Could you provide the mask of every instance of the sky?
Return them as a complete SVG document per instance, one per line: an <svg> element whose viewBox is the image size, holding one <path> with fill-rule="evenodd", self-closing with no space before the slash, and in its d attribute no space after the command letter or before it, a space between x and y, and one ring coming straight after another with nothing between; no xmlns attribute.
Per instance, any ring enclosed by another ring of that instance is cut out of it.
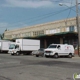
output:
<svg viewBox="0 0 80 80"><path fill-rule="evenodd" d="M13 30L26 27L32 26L40 24L45 24L43 23L51 22L59 20L63 20L64 19L76 17L76 0L0 0L0 34L5 33L3 32L7 29L8 30ZM62 6L58 5L60 4L64 4ZM78 4L80 1L80 0L78 0ZM80 7L79 5L78 7Z"/></svg>

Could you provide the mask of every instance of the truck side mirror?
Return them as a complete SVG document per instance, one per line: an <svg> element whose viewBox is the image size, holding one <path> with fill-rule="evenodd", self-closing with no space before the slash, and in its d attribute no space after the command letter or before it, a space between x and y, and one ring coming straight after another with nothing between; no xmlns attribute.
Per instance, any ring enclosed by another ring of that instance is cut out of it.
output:
<svg viewBox="0 0 80 80"><path fill-rule="evenodd" d="M20 47L17 45L16 44L15 49Z"/></svg>
<svg viewBox="0 0 80 80"><path fill-rule="evenodd" d="M57 48L60 49L60 45L58 45Z"/></svg>
<svg viewBox="0 0 80 80"><path fill-rule="evenodd" d="M15 46L15 50L17 47L18 46Z"/></svg>

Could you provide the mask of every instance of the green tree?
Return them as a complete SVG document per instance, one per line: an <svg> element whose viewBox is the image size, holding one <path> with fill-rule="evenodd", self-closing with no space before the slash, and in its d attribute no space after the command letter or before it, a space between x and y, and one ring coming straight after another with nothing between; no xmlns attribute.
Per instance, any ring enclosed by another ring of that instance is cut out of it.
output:
<svg viewBox="0 0 80 80"><path fill-rule="evenodd" d="M0 34L1 41L4 37L4 33Z"/></svg>

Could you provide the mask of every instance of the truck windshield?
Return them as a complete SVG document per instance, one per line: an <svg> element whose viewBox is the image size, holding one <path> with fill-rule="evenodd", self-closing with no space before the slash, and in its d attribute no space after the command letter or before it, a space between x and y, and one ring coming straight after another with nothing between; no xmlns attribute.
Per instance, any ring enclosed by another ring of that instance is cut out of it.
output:
<svg viewBox="0 0 80 80"><path fill-rule="evenodd" d="M9 49L15 49L15 44L10 44Z"/></svg>
<svg viewBox="0 0 80 80"><path fill-rule="evenodd" d="M56 48L58 46L56 45L51 45L47 48Z"/></svg>

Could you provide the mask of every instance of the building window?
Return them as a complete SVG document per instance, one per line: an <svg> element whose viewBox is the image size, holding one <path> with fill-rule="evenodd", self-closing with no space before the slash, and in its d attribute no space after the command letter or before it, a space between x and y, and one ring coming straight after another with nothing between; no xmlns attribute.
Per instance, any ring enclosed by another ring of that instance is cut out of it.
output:
<svg viewBox="0 0 80 80"><path fill-rule="evenodd" d="M46 34L50 34L48 29L47 31L46 29Z"/></svg>
<svg viewBox="0 0 80 80"><path fill-rule="evenodd" d="M21 33L20 36L21 37L31 36L31 33L29 32L25 32L27 33Z"/></svg>
<svg viewBox="0 0 80 80"><path fill-rule="evenodd" d="M60 28L58 28L57 31L58 34L60 32Z"/></svg>
<svg viewBox="0 0 80 80"><path fill-rule="evenodd" d="M69 31L69 27L66 27L66 31L68 32Z"/></svg>
<svg viewBox="0 0 80 80"><path fill-rule="evenodd" d="M77 28L78 27L74 26L74 31L77 32Z"/></svg>
<svg viewBox="0 0 80 80"><path fill-rule="evenodd" d="M28 32L28 36L31 36L31 34L32 33Z"/></svg>
<svg viewBox="0 0 80 80"><path fill-rule="evenodd" d="M33 36L43 35L44 34L44 30L40 31L37 31L33 32Z"/></svg>
<svg viewBox="0 0 80 80"><path fill-rule="evenodd" d="M74 31L74 26L70 26L69 29L69 31Z"/></svg>

